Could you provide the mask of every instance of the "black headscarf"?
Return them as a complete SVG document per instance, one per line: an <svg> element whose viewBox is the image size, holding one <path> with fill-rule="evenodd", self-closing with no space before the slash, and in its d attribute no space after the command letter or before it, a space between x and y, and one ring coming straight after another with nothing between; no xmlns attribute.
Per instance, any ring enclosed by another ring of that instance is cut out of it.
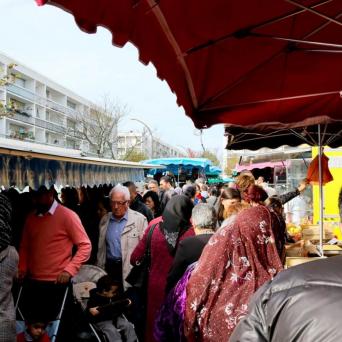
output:
<svg viewBox="0 0 342 342"><path fill-rule="evenodd" d="M11 204L9 200L5 195L0 193L0 252L1 252L9 246L11 242L12 235L12 231L10 223L11 222L12 208Z"/></svg>
<svg viewBox="0 0 342 342"><path fill-rule="evenodd" d="M190 219L191 217L193 206L194 206L192 202L187 196L181 195L176 195L171 198L168 202L164 210L162 215L163 221L160 225L160 228L165 237L169 250L172 255L175 253L175 249L178 241L178 238L191 227Z"/></svg>

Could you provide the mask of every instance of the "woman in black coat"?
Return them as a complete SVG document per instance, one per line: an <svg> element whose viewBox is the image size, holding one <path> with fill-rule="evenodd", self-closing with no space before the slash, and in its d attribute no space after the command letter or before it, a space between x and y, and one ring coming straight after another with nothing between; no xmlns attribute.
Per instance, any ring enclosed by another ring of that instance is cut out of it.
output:
<svg viewBox="0 0 342 342"><path fill-rule="evenodd" d="M191 220L194 227L195 235L187 238L181 241L178 246L173 263L170 270L167 278L166 293L168 293L176 284L183 275L189 265L197 261L201 255L203 249L215 231L217 223L217 219L216 212L213 206L205 203L200 203L193 208Z"/></svg>

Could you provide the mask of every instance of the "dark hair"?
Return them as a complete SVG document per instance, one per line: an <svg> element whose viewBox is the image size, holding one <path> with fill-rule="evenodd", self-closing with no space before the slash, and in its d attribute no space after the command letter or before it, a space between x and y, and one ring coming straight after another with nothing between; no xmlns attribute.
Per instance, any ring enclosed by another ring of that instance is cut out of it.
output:
<svg viewBox="0 0 342 342"><path fill-rule="evenodd" d="M55 318L51 317L46 317L46 312L42 312L39 307L32 305L28 309L25 315L25 324L28 325L33 325L38 323L42 324L46 327L50 320Z"/></svg>
<svg viewBox="0 0 342 342"><path fill-rule="evenodd" d="M64 203L68 208L69 204L71 206L78 205L79 201L78 193L75 187L66 187L61 189L61 192L64 196Z"/></svg>
<svg viewBox="0 0 342 342"><path fill-rule="evenodd" d="M213 187L209 190L211 191L209 191L211 196L215 196L218 197L219 195L219 189L218 191L217 187Z"/></svg>
<svg viewBox="0 0 342 342"><path fill-rule="evenodd" d="M115 280L111 277L109 275L105 275L98 279L97 284L97 288L99 292L108 291L110 290L112 286L116 286L120 287L120 282Z"/></svg>
<svg viewBox="0 0 342 342"><path fill-rule="evenodd" d="M136 187L134 183L135 182L129 181L125 182L122 184L122 185L129 188L132 187Z"/></svg>
<svg viewBox="0 0 342 342"><path fill-rule="evenodd" d="M87 202L90 201L90 197L91 197L89 193L90 192L85 186L81 186L79 190L80 194L82 194L83 198L83 202ZM81 198L79 198L79 202L81 202Z"/></svg>
<svg viewBox="0 0 342 342"><path fill-rule="evenodd" d="M247 190L244 195L244 199L248 202L254 202L259 203L263 202L268 198L268 194L266 192L262 187L255 185L251 185Z"/></svg>
<svg viewBox="0 0 342 342"><path fill-rule="evenodd" d="M172 184L172 181L170 177L168 176L163 176L161 177L159 182L163 181L162 180L168 183Z"/></svg>
<svg viewBox="0 0 342 342"><path fill-rule="evenodd" d="M239 191L233 188L223 188L221 191L220 199L237 199L241 201L241 195Z"/></svg>
<svg viewBox="0 0 342 342"><path fill-rule="evenodd" d="M155 207L158 208L160 204L160 202L159 197L157 193L151 190L148 191L144 194L142 198L144 203L146 199L150 197L154 203Z"/></svg>
<svg viewBox="0 0 342 342"><path fill-rule="evenodd" d="M196 186L193 184L185 184L183 187L183 194L191 199L192 198L194 198L196 194Z"/></svg>
<svg viewBox="0 0 342 342"><path fill-rule="evenodd" d="M99 204L103 204L101 205L108 211L106 212L111 212L110 202L109 197L106 197L102 196L104 197L99 197L96 201L96 209L98 209Z"/></svg>
<svg viewBox="0 0 342 342"><path fill-rule="evenodd" d="M282 209L283 207L281 200L276 196L272 196L268 198L267 198L265 202L266 206L273 209Z"/></svg>

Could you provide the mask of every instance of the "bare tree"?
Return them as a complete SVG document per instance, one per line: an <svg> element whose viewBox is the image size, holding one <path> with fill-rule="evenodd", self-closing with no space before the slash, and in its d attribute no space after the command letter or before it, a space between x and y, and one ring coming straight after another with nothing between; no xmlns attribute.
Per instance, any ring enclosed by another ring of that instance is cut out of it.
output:
<svg viewBox="0 0 342 342"><path fill-rule="evenodd" d="M146 129L144 128L141 134L142 135L135 135L135 140L133 144L129 146L127 146L125 155L123 155L121 159L123 160L130 161L137 161L134 159L139 159L140 157L141 156L145 156L140 159L141 160L149 158L145 151L143 151L143 144L147 143L148 137L148 133ZM131 159L133 158L134 160Z"/></svg>
<svg viewBox="0 0 342 342"><path fill-rule="evenodd" d="M91 107L89 111L77 114L74 118L76 122L75 126L67 129L73 134L79 138L88 142L94 151L95 150L98 157L103 158L108 152L114 160L116 157L116 148L118 137L118 126L121 120L128 114L128 110L126 106L122 105L106 96L104 96L102 102Z"/></svg>

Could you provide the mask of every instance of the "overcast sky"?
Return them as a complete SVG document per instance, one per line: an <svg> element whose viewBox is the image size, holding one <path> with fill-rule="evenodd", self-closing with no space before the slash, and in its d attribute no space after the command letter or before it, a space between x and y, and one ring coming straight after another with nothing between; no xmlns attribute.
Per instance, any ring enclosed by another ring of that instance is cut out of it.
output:
<svg viewBox="0 0 342 342"><path fill-rule="evenodd" d="M189 147L196 150L201 150L200 139L191 120L186 116L182 107L177 107L176 98L166 83L157 78L155 68L151 65L145 66L139 62L137 50L131 45L127 45L122 49L111 46L111 35L104 29L99 29L96 35L91 35L84 33L78 29L71 15L57 8L50 6L37 7L34 0L0 0L0 11L1 15L0 26L0 51L48 77L80 95L94 102L98 102L103 95L107 94L120 103L128 106L130 113L120 129L126 131L136 129L143 130L142 124L127 119L134 118L142 120L163 140L180 148ZM205 148L222 151L223 145L223 125L217 125L205 131L203 137Z"/></svg>

